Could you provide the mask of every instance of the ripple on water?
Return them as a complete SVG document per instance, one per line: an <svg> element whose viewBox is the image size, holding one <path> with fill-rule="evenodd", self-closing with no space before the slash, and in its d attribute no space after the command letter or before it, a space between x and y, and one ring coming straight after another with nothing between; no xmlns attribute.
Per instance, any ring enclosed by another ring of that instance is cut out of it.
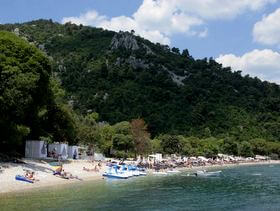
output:
<svg viewBox="0 0 280 211"><path fill-rule="evenodd" d="M21 195L17 194L11 194L4 198L0 197L0 203L1 211L12 210L84 210L185 210L277 210L280 206L280 182L279 178L280 172L280 165L274 165L273 168L268 165L262 166L242 166L234 168L223 169L223 176L213 178L207 177L191 177L186 172L176 175L161 177L150 176L119 181L120 180L105 180L99 183L90 182L77 184L61 188L52 188L26 193Z"/></svg>

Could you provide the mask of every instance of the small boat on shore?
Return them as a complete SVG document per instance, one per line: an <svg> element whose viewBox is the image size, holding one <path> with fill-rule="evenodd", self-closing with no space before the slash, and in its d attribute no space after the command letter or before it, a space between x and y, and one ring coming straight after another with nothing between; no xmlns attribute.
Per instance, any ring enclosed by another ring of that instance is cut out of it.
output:
<svg viewBox="0 0 280 211"><path fill-rule="evenodd" d="M124 179L126 179L130 178L126 175L121 174L107 173L106 172L102 175L108 178Z"/></svg>
<svg viewBox="0 0 280 211"><path fill-rule="evenodd" d="M136 166L128 165L128 171L131 172L133 176L140 176L140 174Z"/></svg>
<svg viewBox="0 0 280 211"><path fill-rule="evenodd" d="M142 176L146 176L147 174L147 173L143 171L139 171L139 175Z"/></svg>
<svg viewBox="0 0 280 211"><path fill-rule="evenodd" d="M139 171L139 176L146 176L147 174L147 173L145 168L137 167L138 173Z"/></svg>
<svg viewBox="0 0 280 211"><path fill-rule="evenodd" d="M147 174L145 169L143 168L138 168L138 167L134 165L129 165L124 164L120 165L112 165L108 167L106 172L102 175L109 178L113 178L126 179L135 176L146 176Z"/></svg>
<svg viewBox="0 0 280 211"><path fill-rule="evenodd" d="M107 171L104 172L103 176L107 177L108 178L124 179L126 179L130 177L132 175L127 173L129 172L123 171L118 171L118 168L120 167L116 166L111 166L113 167L109 167L107 170Z"/></svg>

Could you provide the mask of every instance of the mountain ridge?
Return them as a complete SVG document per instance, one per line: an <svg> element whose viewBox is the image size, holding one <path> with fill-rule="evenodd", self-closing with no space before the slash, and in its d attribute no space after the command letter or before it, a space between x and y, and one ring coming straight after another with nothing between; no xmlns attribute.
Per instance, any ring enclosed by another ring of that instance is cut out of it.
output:
<svg viewBox="0 0 280 211"><path fill-rule="evenodd" d="M168 133L202 136L208 128L212 136L225 136L229 134L239 135L243 141L259 137L278 141L280 137L280 106L280 87L276 84L261 81L257 78L241 75L241 71L232 72L230 68L224 68L211 58L195 59L185 49L181 54L180 49L153 43L138 36L135 36L133 32L122 32L118 33L86 26L67 23L63 25L49 20L39 20L21 24L12 24L0 25L0 30L12 31L35 45L46 53L52 60L54 73L59 79L67 94L67 99L72 104L74 109L82 113L89 111L95 111L100 114L100 120L115 123L140 117L145 119L153 135Z"/></svg>

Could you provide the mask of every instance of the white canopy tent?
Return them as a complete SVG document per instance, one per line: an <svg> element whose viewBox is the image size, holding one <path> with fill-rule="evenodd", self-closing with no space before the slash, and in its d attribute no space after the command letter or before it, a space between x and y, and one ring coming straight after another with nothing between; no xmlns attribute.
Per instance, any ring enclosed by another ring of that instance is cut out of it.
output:
<svg viewBox="0 0 280 211"><path fill-rule="evenodd" d="M68 158L79 159L79 151L78 146L68 146Z"/></svg>
<svg viewBox="0 0 280 211"><path fill-rule="evenodd" d="M55 152L56 155L60 155L62 159L67 159L68 157L68 144L59 143L55 143L53 144L49 144L48 147L49 152Z"/></svg>
<svg viewBox="0 0 280 211"><path fill-rule="evenodd" d="M25 157L28 158L46 158L47 156L47 147L44 141L28 140L26 141L25 150Z"/></svg>
<svg viewBox="0 0 280 211"><path fill-rule="evenodd" d="M267 156L256 155L255 158L259 160L269 160L269 157Z"/></svg>
<svg viewBox="0 0 280 211"><path fill-rule="evenodd" d="M94 153L94 160L100 161L104 161L105 159L104 155L100 153Z"/></svg>
<svg viewBox="0 0 280 211"><path fill-rule="evenodd" d="M202 161L208 162L209 159L206 158L202 156L198 156L198 159Z"/></svg>
<svg viewBox="0 0 280 211"><path fill-rule="evenodd" d="M162 159L162 154L158 153L151 155L148 156L148 157L153 159L158 162L160 162L164 159Z"/></svg>

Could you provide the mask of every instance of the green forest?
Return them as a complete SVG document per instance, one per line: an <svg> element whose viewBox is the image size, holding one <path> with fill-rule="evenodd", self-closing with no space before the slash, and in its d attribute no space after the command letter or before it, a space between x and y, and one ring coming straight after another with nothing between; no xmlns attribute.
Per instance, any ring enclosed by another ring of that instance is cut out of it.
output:
<svg viewBox="0 0 280 211"><path fill-rule="evenodd" d="M182 52L177 48L151 42L134 34L134 31L118 33L97 28L67 23L63 25L49 20L38 20L26 23L0 25L0 153L15 156L24 155L25 140L44 140L48 142L67 142L71 144L89 145L92 149L103 153L107 156L122 157L133 157L138 154L145 154L155 152L191 156L202 155L208 157L214 157L219 153L244 156L268 155L276 159L280 156L280 85L242 75L242 70L233 72L230 68L224 68L212 58L194 59L185 48Z"/></svg>

